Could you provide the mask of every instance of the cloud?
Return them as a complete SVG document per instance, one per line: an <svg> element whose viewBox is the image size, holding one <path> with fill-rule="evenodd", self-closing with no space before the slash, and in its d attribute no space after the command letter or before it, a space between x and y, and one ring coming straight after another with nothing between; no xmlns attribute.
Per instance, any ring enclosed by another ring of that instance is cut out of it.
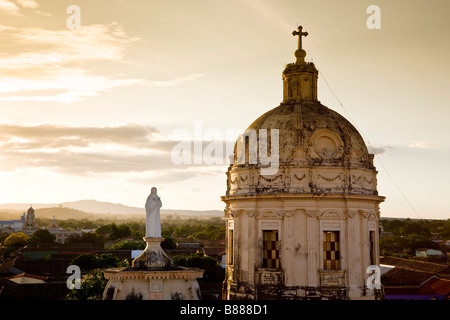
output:
<svg viewBox="0 0 450 320"><path fill-rule="evenodd" d="M155 127L133 124L129 124L117 126L93 127L87 127L47 124L27 126L0 124L0 169L4 171L10 171L20 167L50 168L61 173L80 175L85 175L98 173L144 171L154 168L159 169L170 167L170 154L162 141L155 144L150 143L160 133Z"/></svg>
<svg viewBox="0 0 450 320"><path fill-rule="evenodd" d="M141 175L127 179L128 182L139 184L143 184L148 185L150 181L154 184L167 184L176 183L192 179L199 177L211 177L224 174L224 172L220 170L216 169L208 170L202 170L202 168L174 168L172 169L168 169L156 171L149 172L143 175Z"/></svg>
<svg viewBox="0 0 450 320"><path fill-rule="evenodd" d="M114 88L133 85L145 82L145 79L125 78L116 78L110 75L94 75L92 62L124 62L125 49L128 44L139 40L139 38L128 35L118 23L112 23L107 25L87 25L75 30L51 30L39 28L18 28L7 26L0 26L0 40L11 45L13 52L4 52L0 56L0 100L7 101L14 101L69 102L80 101L87 97L91 97ZM33 2L24 1L22 5L31 7Z"/></svg>
<svg viewBox="0 0 450 320"><path fill-rule="evenodd" d="M21 6L25 8L38 8L39 6L39 5L36 1L32 0L16 0L17 3Z"/></svg>
<svg viewBox="0 0 450 320"><path fill-rule="evenodd" d="M49 148L55 149L75 146L76 147L87 147L97 144L109 144L124 145L132 147L142 147L149 143L152 136L159 133L159 130L153 127L135 124L129 124L117 126L91 127L74 126L50 124L44 124L29 126L24 126L9 124L0 124L0 142L3 148L18 150L29 152L36 149Z"/></svg>
<svg viewBox="0 0 450 320"><path fill-rule="evenodd" d="M22 28L0 25L0 42L9 43L11 49L3 51L0 55L0 101L28 101L68 103L81 101L88 97L93 97L113 89L135 85L151 87L172 86L196 80L205 74L193 74L163 81L95 73L95 67L100 64L111 63L127 63L125 57L126 49L129 44L140 40L140 38L128 35L118 23L106 24L84 25L75 30L51 30L40 28ZM22 1L20 5L31 8L35 6L34 1Z"/></svg>
<svg viewBox="0 0 450 320"><path fill-rule="evenodd" d="M58 63L58 65L83 61L96 60L108 60L115 61L123 59L127 44L140 40L140 38L128 35L118 23L105 24L83 25L79 28L75 30L64 29L60 30L52 30L40 28L20 28L8 27L5 31L3 36L22 46L23 51L8 58L4 57L0 63L1 68L18 69L28 68L34 66L50 66Z"/></svg>
<svg viewBox="0 0 450 320"><path fill-rule="evenodd" d="M408 145L410 148L421 149L436 149L437 147L437 146L431 143L429 143L421 141L410 141Z"/></svg>
<svg viewBox="0 0 450 320"><path fill-rule="evenodd" d="M202 163L198 164L191 162L175 163L172 158L172 151L181 141L171 139L154 127L140 124L127 124L112 126L93 127L85 126L74 126L57 124L21 125L0 123L0 171L13 171L19 168L46 168L62 174L79 175L89 175L104 174L116 172L130 173L135 172L162 172L162 170L175 170L164 174L161 179L165 177L167 181L172 181L176 176L185 179L198 175L205 167L207 171L217 166L216 162L207 162L211 155L203 153L212 141L200 141L202 146L200 157L204 156ZM198 142L190 140L190 158L193 159L193 153L199 151L193 146ZM220 152L218 165L226 165L225 156ZM224 147L224 142L216 144L220 147ZM189 168L195 171L180 172Z"/></svg>
<svg viewBox="0 0 450 320"><path fill-rule="evenodd" d="M388 145L379 145L375 146L371 145L368 145L368 148L369 152L374 154L378 156L385 155L389 149L395 149L395 147Z"/></svg>
<svg viewBox="0 0 450 320"><path fill-rule="evenodd" d="M0 11L1 11L7 14L14 15L21 15L20 13L20 9L13 3L9 1L5 0L0 0Z"/></svg>
<svg viewBox="0 0 450 320"><path fill-rule="evenodd" d="M0 99L2 101L25 101L56 102L67 103L81 101L85 98L96 96L106 91L116 88L144 83L145 81L141 79L113 79L103 76L94 76L83 70L69 69L66 70L62 69L53 73L52 77L43 77L40 79L23 79L12 77L0 77L0 91L3 95Z"/></svg>
<svg viewBox="0 0 450 320"><path fill-rule="evenodd" d="M187 82L193 81L204 76L206 74L192 74L185 77L181 77L176 79L165 81L148 81L147 80L146 85L151 86L174 86L182 83Z"/></svg>
<svg viewBox="0 0 450 320"><path fill-rule="evenodd" d="M14 168L23 167L31 167L48 168L60 173L82 176L89 175L118 172L143 172L153 168L159 169L168 168L170 157L159 154L129 154L122 152L72 152L64 150L60 150L57 152L10 152L7 159L13 160L13 165L8 166L10 170Z"/></svg>

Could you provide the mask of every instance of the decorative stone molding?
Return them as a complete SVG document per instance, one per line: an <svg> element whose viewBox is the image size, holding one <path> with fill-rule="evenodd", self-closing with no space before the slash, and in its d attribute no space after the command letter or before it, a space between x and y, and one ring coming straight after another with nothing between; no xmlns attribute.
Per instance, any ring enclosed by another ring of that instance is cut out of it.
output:
<svg viewBox="0 0 450 320"><path fill-rule="evenodd" d="M373 211L369 211L369 215L368 220L378 220L378 215Z"/></svg>
<svg viewBox="0 0 450 320"><path fill-rule="evenodd" d="M304 174L300 176L302 177L298 177L296 173L293 174L295 175L293 175L296 180L300 182L304 180L305 178L306 180L306 173L302 173Z"/></svg>
<svg viewBox="0 0 450 320"><path fill-rule="evenodd" d="M343 287L346 285L345 282L345 270L319 270L320 286L325 287Z"/></svg>
<svg viewBox="0 0 450 320"><path fill-rule="evenodd" d="M298 160L302 160L306 158L307 150L301 147L299 147L293 151L293 159Z"/></svg>
<svg viewBox="0 0 450 320"><path fill-rule="evenodd" d="M340 230L342 227L342 226L341 222L331 222L327 221L322 223L322 229L325 230L332 231L336 230Z"/></svg>
<svg viewBox="0 0 450 320"><path fill-rule="evenodd" d="M299 193L344 193L376 195L376 174L372 172L355 168L345 169L341 166L345 164L336 165L333 161L333 168L328 168L324 165L311 167L311 164L301 163L293 161L281 164L276 174L271 176L261 175L259 169L255 167L230 167L228 172L227 187L227 195L250 194L258 193L265 194L276 192Z"/></svg>
<svg viewBox="0 0 450 320"><path fill-rule="evenodd" d="M181 279L194 280L203 276L204 270L196 268L188 268L178 267L179 270L165 270L151 271L145 270L139 271L133 270L129 267L121 267L123 268L109 269L104 271L104 278L118 281L129 280L150 280Z"/></svg>
<svg viewBox="0 0 450 320"><path fill-rule="evenodd" d="M317 157L318 156L325 159L329 159L341 157L343 153L343 145L344 145L342 141L338 135L332 131L327 129L320 129L315 132L311 138L312 148L312 155Z"/></svg>
<svg viewBox="0 0 450 320"><path fill-rule="evenodd" d="M287 217L290 217L295 214L296 210L294 209L283 209L282 212L283 215Z"/></svg>
<svg viewBox="0 0 450 320"><path fill-rule="evenodd" d="M323 176L323 175L319 173L318 176L319 180L321 179L327 182L333 182L337 180L337 179L342 180L341 175L342 174L339 174L334 177L329 177Z"/></svg>
<svg viewBox="0 0 450 320"><path fill-rule="evenodd" d="M263 181L271 183L275 182L279 182L281 180L282 183L284 176L283 174L279 174L271 178L268 178L262 175L259 176L260 181L263 180Z"/></svg>
<svg viewBox="0 0 450 320"><path fill-rule="evenodd" d="M362 216L364 219L373 220L378 220L377 214L374 211L370 210L364 210L366 211L360 210L360 212Z"/></svg>
<svg viewBox="0 0 450 320"><path fill-rule="evenodd" d="M162 292L163 288L162 289L163 281L159 280L151 280L149 284L149 291L152 293Z"/></svg>
<svg viewBox="0 0 450 320"><path fill-rule="evenodd" d="M239 215L244 211L241 209L230 209L229 212L229 217L235 218L239 217Z"/></svg>
<svg viewBox="0 0 450 320"><path fill-rule="evenodd" d="M271 209L268 209L261 212L262 213L257 214L257 218L270 218L281 219L282 217L283 216L276 211Z"/></svg>
<svg viewBox="0 0 450 320"><path fill-rule="evenodd" d="M357 216L358 212L357 210L348 210L350 211L345 211L345 216L349 219L353 219L356 213Z"/></svg>
<svg viewBox="0 0 450 320"><path fill-rule="evenodd" d="M261 230L279 230L280 228L280 223L277 221L273 222L269 221L262 221L260 227L261 225Z"/></svg>
<svg viewBox="0 0 450 320"><path fill-rule="evenodd" d="M318 217L319 210L317 209L306 209L305 211L306 215L310 218L313 218Z"/></svg>
<svg viewBox="0 0 450 320"><path fill-rule="evenodd" d="M329 210L325 211L318 216L319 219L345 219L345 215L341 212L334 210Z"/></svg>
<svg viewBox="0 0 450 320"><path fill-rule="evenodd" d="M277 271L273 270L269 270L264 268L258 268L256 276L257 274L258 283L264 285L277 285L279 284L282 277L282 272L278 270Z"/></svg>
<svg viewBox="0 0 450 320"><path fill-rule="evenodd" d="M243 210L245 214L249 217L253 217L257 214L257 210L253 209L245 209Z"/></svg>

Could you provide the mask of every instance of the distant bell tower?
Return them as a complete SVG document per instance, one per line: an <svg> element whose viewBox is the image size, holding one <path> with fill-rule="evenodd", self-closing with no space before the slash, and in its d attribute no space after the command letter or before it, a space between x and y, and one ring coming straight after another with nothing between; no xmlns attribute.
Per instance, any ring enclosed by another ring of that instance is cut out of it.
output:
<svg viewBox="0 0 450 320"><path fill-rule="evenodd" d="M27 210L26 217L24 212L23 225L23 232L28 235L30 236L34 234L34 233L37 229L37 223L35 219L35 213L33 207L32 209L32 205L29 206L31 207Z"/></svg>

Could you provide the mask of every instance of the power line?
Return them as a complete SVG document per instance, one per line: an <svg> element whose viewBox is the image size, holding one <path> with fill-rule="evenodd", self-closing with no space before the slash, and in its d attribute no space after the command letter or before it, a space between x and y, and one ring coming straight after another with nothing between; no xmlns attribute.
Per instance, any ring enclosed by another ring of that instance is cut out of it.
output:
<svg viewBox="0 0 450 320"><path fill-rule="evenodd" d="M374 147L364 134L362 130L361 131L353 120L348 112L335 93L327 81L325 77L322 72L319 71L320 74L327 86L346 114L347 116L353 124L361 134L366 141L371 147L374 154L375 155L385 171L391 181L396 188L400 193L414 213L419 219L422 219L417 212L402 190L400 188L393 178L389 172L381 159L381 158L377 153Z"/></svg>

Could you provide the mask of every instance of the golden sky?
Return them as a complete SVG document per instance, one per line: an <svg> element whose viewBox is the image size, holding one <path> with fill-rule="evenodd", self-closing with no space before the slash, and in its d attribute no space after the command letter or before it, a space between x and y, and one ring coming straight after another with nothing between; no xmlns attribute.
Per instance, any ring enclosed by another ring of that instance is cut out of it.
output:
<svg viewBox="0 0 450 320"><path fill-rule="evenodd" d="M449 218L447 194L450 171L447 167L450 157L449 100L450 4L447 0L421 1L305 0L112 0L78 1L0 0L0 191L0 202L51 203L88 199L142 206L152 186L157 186L165 208L194 209L224 209L219 197L226 191L226 162L216 163L205 158L200 164L175 164L171 158L171 152L180 139L193 138L205 148L211 139L220 138L231 145L238 133L265 112L279 105L282 99L281 73L287 63L293 62L297 41L291 34L300 23L309 34L303 41L307 61L313 61L319 70L319 101L351 120L378 154L375 163L378 170L378 191L388 199L381 206L381 216L436 218ZM380 7L381 30L369 30L366 24L370 4ZM80 28L69 28L74 11L67 11L70 5L79 6Z"/></svg>

